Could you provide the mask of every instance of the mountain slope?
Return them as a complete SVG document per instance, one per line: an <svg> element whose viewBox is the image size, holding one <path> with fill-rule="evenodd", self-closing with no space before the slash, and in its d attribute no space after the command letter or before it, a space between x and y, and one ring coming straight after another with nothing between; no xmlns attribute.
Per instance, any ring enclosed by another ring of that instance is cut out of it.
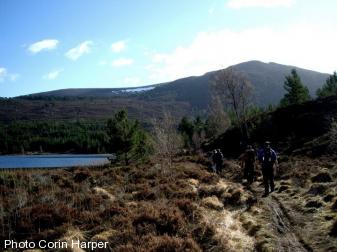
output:
<svg viewBox="0 0 337 252"><path fill-rule="evenodd" d="M316 90L322 86L328 76L329 75L296 67L292 66L288 66L275 63L268 63L268 64L257 61L250 61L233 66L238 70L244 73L252 83L255 88L256 96L256 100L259 104L263 105L272 104L278 103L283 96L285 92L283 85L286 76L290 74L291 69L295 68L302 80L303 84L307 86L312 96L316 96L315 95Z"/></svg>
<svg viewBox="0 0 337 252"><path fill-rule="evenodd" d="M161 118L163 111L170 111L174 117L180 119L182 116L203 115L207 109L210 100L209 87L209 81L212 75L217 73L217 71L213 71L197 77L189 77L176 80L171 82L152 85L151 86L134 88L94 88L72 89L64 89L18 97L11 99L0 99L0 121L7 122L15 120L40 120L45 119L68 120L88 119L103 120L110 117L118 110L125 108L128 110L131 117L136 118L143 122L149 122L151 118ZM283 85L285 76L289 74L292 68L296 68L303 81L308 87L312 95L323 84L329 75L295 67L282 65L274 63L265 63L257 61L251 61L232 66L237 70L242 72L252 83L255 88L255 104L262 106L267 106L270 104L277 104L284 94Z"/></svg>
<svg viewBox="0 0 337 252"><path fill-rule="evenodd" d="M313 158L326 152L327 144L330 142L328 134L331 128L331 123L337 120L337 96L332 96L323 99L319 99L300 104L289 106L284 108L280 108L273 112L267 113L255 118L250 119L247 123L250 137L249 142L262 144L267 140L271 141L276 150L286 153L291 153L308 152ZM242 143L242 139L239 127L233 127L216 139L215 139L204 145L206 151L218 148L222 148L225 155L237 157L242 152L245 147Z"/></svg>
<svg viewBox="0 0 337 252"><path fill-rule="evenodd" d="M328 76L329 75L292 66L288 66L275 63L265 63L258 61L249 61L232 66L237 70L243 73L251 82L255 89L255 100L258 105L266 106L270 104L274 104L278 103L285 93L283 87L285 76L290 74L291 69L295 68L298 72L304 84L308 87L311 94L314 95L317 89L322 86ZM139 92L140 99L151 100L173 99L179 101L188 102L194 109L206 109L209 101L209 81L212 75L219 71L213 71L197 77L189 77L180 79L167 83L151 85L152 89L147 91ZM84 89L66 89L47 92L43 93L33 94L35 96L91 96L95 97L118 96L134 96L136 92L124 92L131 91L135 88L118 89L114 88L86 88Z"/></svg>

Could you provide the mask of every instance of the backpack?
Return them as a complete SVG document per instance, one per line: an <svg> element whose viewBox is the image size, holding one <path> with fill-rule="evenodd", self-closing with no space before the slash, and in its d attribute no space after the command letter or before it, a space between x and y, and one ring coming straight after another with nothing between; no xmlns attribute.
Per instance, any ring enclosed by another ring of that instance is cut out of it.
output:
<svg viewBox="0 0 337 252"><path fill-rule="evenodd" d="M266 163L272 163L274 161L273 158L272 153L272 149L268 149L270 150L264 152L264 157L263 162Z"/></svg>

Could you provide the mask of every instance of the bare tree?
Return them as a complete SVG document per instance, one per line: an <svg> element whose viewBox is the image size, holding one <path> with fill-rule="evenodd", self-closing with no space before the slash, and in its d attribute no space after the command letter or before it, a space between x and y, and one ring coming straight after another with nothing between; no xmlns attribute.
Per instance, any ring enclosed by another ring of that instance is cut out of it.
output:
<svg viewBox="0 0 337 252"><path fill-rule="evenodd" d="M166 159L171 166L173 157L178 153L182 146L182 140L179 135L176 128L176 124L174 119L172 115L168 112L164 112L162 120L155 119L154 118L152 122L153 126L153 133L155 140L154 146L156 154L161 158Z"/></svg>
<svg viewBox="0 0 337 252"><path fill-rule="evenodd" d="M214 75L211 81L211 89L214 93L218 95L224 103L233 113L238 124L241 125L241 132L245 138L248 138L248 134L246 124L246 116L247 110L251 104L253 92L253 88L251 84L247 78L237 71L236 71L231 67L220 71Z"/></svg>
<svg viewBox="0 0 337 252"><path fill-rule="evenodd" d="M209 137L216 137L223 133L229 128L231 123L228 115L225 111L224 105L223 104L219 96L215 94L214 93L211 97L211 102L208 108L208 117L206 123L207 127L206 128L206 136Z"/></svg>
<svg viewBox="0 0 337 252"><path fill-rule="evenodd" d="M199 133L195 132L194 133L192 137L192 139L194 147L194 151L196 152L200 151L202 144L205 140L206 136L205 137L205 132L203 131Z"/></svg>

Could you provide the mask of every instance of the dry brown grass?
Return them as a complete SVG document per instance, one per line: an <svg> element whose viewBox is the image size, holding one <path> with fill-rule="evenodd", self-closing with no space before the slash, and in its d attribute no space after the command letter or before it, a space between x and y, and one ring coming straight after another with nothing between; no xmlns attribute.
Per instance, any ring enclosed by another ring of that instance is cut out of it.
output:
<svg viewBox="0 0 337 252"><path fill-rule="evenodd" d="M206 207L216 210L222 210L224 206L223 203L219 201L219 199L215 196L211 196L213 197L207 197L203 199L202 200L202 205L204 205Z"/></svg>
<svg viewBox="0 0 337 252"><path fill-rule="evenodd" d="M276 194L274 194L286 209L288 217L290 216L292 226L302 240L304 245L308 245L311 250L316 251L335 251L337 248L337 240L334 238L337 233L337 223L336 219L337 215L336 211L337 207L336 199L337 189L335 180L335 176L337 169L335 162L332 158L327 157L323 157L315 159L297 156L298 157L291 157L280 164L281 175L276 183Z"/></svg>
<svg viewBox="0 0 337 252"><path fill-rule="evenodd" d="M213 226L209 224L205 226L198 210L200 205L199 186L205 183L218 186L219 176L210 173L201 165L185 161L174 163L171 168L160 165L151 164L123 167L93 168L89 169L81 168L66 170L31 170L4 172L0 174L0 239L34 240L45 239L50 241L59 239L67 241L73 237L86 241L100 240L109 242L111 251L201 251L206 250L223 251L227 249L225 241L226 237L221 241L214 236L215 230Z"/></svg>
<svg viewBox="0 0 337 252"><path fill-rule="evenodd" d="M75 246L72 248L71 244L73 240L77 240L84 241L86 240L86 235L78 228L72 228L68 229L64 236L60 239L68 244L68 248L67 251L76 252L84 252L86 251L82 249L76 246Z"/></svg>

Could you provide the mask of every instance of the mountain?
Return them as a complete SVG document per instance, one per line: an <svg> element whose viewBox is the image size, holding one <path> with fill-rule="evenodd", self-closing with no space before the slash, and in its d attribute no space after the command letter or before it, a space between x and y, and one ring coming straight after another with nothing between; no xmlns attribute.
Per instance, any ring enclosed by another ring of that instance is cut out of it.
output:
<svg viewBox="0 0 337 252"><path fill-rule="evenodd" d="M66 89L34 94L34 96L80 96L103 97L125 95L123 96L138 94L144 99L162 99L168 96L178 101L188 102L193 108L200 109L206 109L209 99L209 81L211 76L220 71L213 71L197 77L189 77L176 80L171 82L136 88L102 88ZM310 93L314 96L317 89L322 86L326 79L329 75L292 66L283 65L275 63L265 63L258 61L249 61L232 66L234 68L244 74L250 81L254 87L255 91L255 100L258 105L264 106L278 103L285 93L283 86L285 76L290 74L291 70L295 67L303 82L309 89Z"/></svg>
<svg viewBox="0 0 337 252"><path fill-rule="evenodd" d="M76 88L62 89L58 90L43 92L30 95L28 96L43 97L49 96L62 97L108 97L118 95L129 94L145 92L155 88L158 84L156 85L131 88Z"/></svg>
<svg viewBox="0 0 337 252"><path fill-rule="evenodd" d="M307 86L312 96L315 96L316 90L321 87L326 80L329 75L327 74L304 69L298 67L292 66L283 65L275 63L265 63L257 61L250 61L248 62L242 63L234 66L234 68L242 72L246 75L253 85L255 89L256 100L258 104L263 105L274 104L278 103L285 93L283 86L285 76L289 75L292 69L296 69L296 70L301 78L303 84Z"/></svg>
<svg viewBox="0 0 337 252"><path fill-rule="evenodd" d="M0 100L0 121L23 120L56 119L105 119L111 116L115 111L123 108L127 108L131 116L146 122L151 117L161 117L163 110L171 111L173 115L179 118L185 115L189 115L204 114L207 109L210 99L209 84L210 78L219 71L209 72L201 76L196 76L184 78L169 82L134 88L96 88L64 89L22 96L7 100L7 99ZM283 88L285 76L290 74L291 69L295 68L312 95L314 95L317 89L322 86L329 75L292 66L288 66L275 63L265 63L258 61L250 61L232 66L239 71L249 79L254 87L255 97L255 103L260 106L267 106L270 104L277 104L283 96L285 92Z"/></svg>

